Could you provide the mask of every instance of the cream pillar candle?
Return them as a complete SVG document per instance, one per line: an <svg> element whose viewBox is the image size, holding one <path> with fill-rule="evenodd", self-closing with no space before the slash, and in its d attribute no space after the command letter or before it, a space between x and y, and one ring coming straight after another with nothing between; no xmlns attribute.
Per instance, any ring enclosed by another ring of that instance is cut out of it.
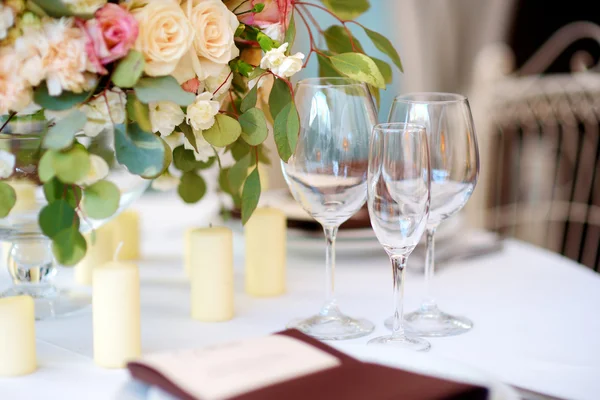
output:
<svg viewBox="0 0 600 400"><path fill-rule="evenodd" d="M141 355L140 299L140 293L139 274L137 265L133 263L117 262L111 262L93 270L93 289L92 304L94 360L97 365L107 368L124 368L127 362Z"/></svg>
<svg viewBox="0 0 600 400"><path fill-rule="evenodd" d="M16 193L17 200L14 206L11 211L11 213L16 213L34 210L37 206L36 199L36 186L32 182L25 180L14 180L14 181L7 182L12 186Z"/></svg>
<svg viewBox="0 0 600 400"><path fill-rule="evenodd" d="M106 264L114 259L115 248L113 234L113 227L112 222L95 230L95 239L92 244L91 234L85 234L88 247L87 252L83 260L75 266L74 274L76 282L79 284L88 286L92 285L92 274L93 268Z"/></svg>
<svg viewBox="0 0 600 400"><path fill-rule="evenodd" d="M140 258L139 219L139 213L132 210L125 210L110 223L113 225L113 235L115 243L115 248L121 243L123 243L118 254L118 260L127 260L125 261L137 260Z"/></svg>
<svg viewBox="0 0 600 400"><path fill-rule="evenodd" d="M283 294L286 289L286 216L282 211L272 208L257 208L245 227L245 253L246 257L245 272L245 284L246 292L251 295L261 297L277 296Z"/></svg>
<svg viewBox="0 0 600 400"><path fill-rule="evenodd" d="M210 322L225 321L233 318L234 312L233 263L233 235L230 229L223 227L213 227L202 229L195 229L189 233L189 245L190 257L189 261L191 277L191 312L192 318L202 321Z"/></svg>
<svg viewBox="0 0 600 400"><path fill-rule="evenodd" d="M37 367L35 336L34 300L28 296L16 296L12 297L0 298L0 376L15 376L29 374L35 371Z"/></svg>

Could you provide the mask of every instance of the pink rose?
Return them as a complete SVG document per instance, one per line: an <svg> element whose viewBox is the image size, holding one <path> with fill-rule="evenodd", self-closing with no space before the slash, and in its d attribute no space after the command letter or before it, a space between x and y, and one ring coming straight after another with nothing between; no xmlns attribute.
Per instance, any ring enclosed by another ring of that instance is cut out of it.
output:
<svg viewBox="0 0 600 400"><path fill-rule="evenodd" d="M249 9L252 9L257 3L263 3L265 6L262 12L258 13L251 13L242 15L240 19L244 24L255 25L261 28L265 28L271 25L278 24L283 28L288 24L293 9L292 0L251 0Z"/></svg>
<svg viewBox="0 0 600 400"><path fill-rule="evenodd" d="M137 38L139 29L137 20L124 8L114 3L108 3L95 13L95 18L85 21L84 28L87 34L88 40L86 44L86 50L90 61L97 73L105 74L108 72L103 66L112 62L125 56L134 45Z"/></svg>

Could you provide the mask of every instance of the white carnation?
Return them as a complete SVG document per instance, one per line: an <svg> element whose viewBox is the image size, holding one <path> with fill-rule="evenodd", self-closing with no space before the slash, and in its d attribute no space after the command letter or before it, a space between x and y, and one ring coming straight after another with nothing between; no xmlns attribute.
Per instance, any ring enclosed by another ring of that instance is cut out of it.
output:
<svg viewBox="0 0 600 400"><path fill-rule="evenodd" d="M166 191L174 190L179 184L180 180L167 172L167 173L160 175L157 179L153 180L152 185L151 183L152 188L156 190L165 192Z"/></svg>
<svg viewBox="0 0 600 400"><path fill-rule="evenodd" d="M86 176L81 180L75 183L81 186L89 186L103 179L108 175L109 171L109 167L105 160L101 157L94 154L90 154L90 168Z"/></svg>
<svg viewBox="0 0 600 400"><path fill-rule="evenodd" d="M206 162L211 157L215 155L214 149L204 138L201 131L194 131L196 142L197 152L187 138L184 139L184 148L193 151L196 159L198 161Z"/></svg>
<svg viewBox="0 0 600 400"><path fill-rule="evenodd" d="M8 29L12 27L14 23L14 17L13 13L12 8L4 5L0 2L0 40L7 38Z"/></svg>
<svg viewBox="0 0 600 400"><path fill-rule="evenodd" d="M286 56L285 53L289 45L288 43L285 43L278 48L269 50L264 56L261 61L260 67L264 69L269 69L275 74L281 77L290 77L301 70L303 65L304 54L300 53L290 56Z"/></svg>
<svg viewBox="0 0 600 400"><path fill-rule="evenodd" d="M215 122L215 115L218 114L220 106L219 102L212 100L213 95L209 92L204 92L196 97L196 99L187 109L186 121L195 131L199 131L209 129Z"/></svg>
<svg viewBox="0 0 600 400"><path fill-rule="evenodd" d="M219 98L226 93L230 88L232 84L233 76L231 73L231 69L228 65L224 65L220 72L215 76L208 77L205 81L206 88L209 92L213 93L214 98Z"/></svg>
<svg viewBox="0 0 600 400"><path fill-rule="evenodd" d="M4 150L0 150L0 179L4 179L9 177L13 174L15 166L16 160L15 155Z"/></svg>
<svg viewBox="0 0 600 400"><path fill-rule="evenodd" d="M153 102L149 103L150 115L150 120L153 133L159 132L163 137L171 134L177 126L181 124L185 119L185 115L180 106L173 102L167 101L162 101L158 102Z"/></svg>
<svg viewBox="0 0 600 400"><path fill-rule="evenodd" d="M171 150L172 150L181 145L184 143L184 137L183 133L179 132L174 132L169 135L165 136L163 136L163 140L170 146Z"/></svg>

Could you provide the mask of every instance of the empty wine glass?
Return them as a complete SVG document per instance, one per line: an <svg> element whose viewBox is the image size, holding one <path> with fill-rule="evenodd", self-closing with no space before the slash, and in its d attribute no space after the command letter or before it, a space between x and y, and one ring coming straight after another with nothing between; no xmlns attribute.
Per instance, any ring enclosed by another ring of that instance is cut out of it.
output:
<svg viewBox="0 0 600 400"><path fill-rule="evenodd" d="M360 209L366 201L367 170L369 151L369 137L377 120L375 107L367 86L345 78L318 78L299 81L296 89L295 100L300 117L301 128L295 153L286 163L282 163L285 178L295 200L323 226L326 239L326 301L318 315L305 319L292 321L288 326L320 339L348 339L368 335L375 328L372 323L363 319L353 319L340 312L334 294L335 244L338 227Z"/></svg>
<svg viewBox="0 0 600 400"><path fill-rule="evenodd" d="M425 230L429 214L430 200L430 176L427 138L424 127L401 123L377 124L372 135L368 174L368 204L370 219L377 238L389 256L392 264L394 281L394 311L392 327L393 334L372 339L368 344L388 344L422 351L430 349L430 343L418 337L407 335L404 330L403 311L404 278L407 259L419 242Z"/></svg>
<svg viewBox="0 0 600 400"><path fill-rule="evenodd" d="M434 272L434 235L440 223L458 212L466 204L474 189L478 178L479 166L479 158L477 142L470 108L467 98L458 94L440 93L417 93L395 97L389 117L390 122L414 123L426 127L430 149L431 177L431 208L426 232L427 242L425 273L425 298L420 309L405 316L409 328L421 336L446 336L464 333L472 328L473 324L469 319L450 315L441 311L431 293L430 287ZM385 324L390 327L390 319Z"/></svg>

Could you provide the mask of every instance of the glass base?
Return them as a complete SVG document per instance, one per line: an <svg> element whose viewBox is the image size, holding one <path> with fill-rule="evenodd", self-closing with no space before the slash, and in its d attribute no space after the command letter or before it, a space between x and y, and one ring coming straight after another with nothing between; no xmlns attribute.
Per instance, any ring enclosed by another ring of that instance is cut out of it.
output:
<svg viewBox="0 0 600 400"><path fill-rule="evenodd" d="M91 298L90 294L82 291L70 290L58 290L54 285L34 286L14 286L1 293L0 297L7 297L24 295L30 296L34 299L35 307L35 320L41 320L70 315L83 310L91 305Z"/></svg>
<svg viewBox="0 0 600 400"><path fill-rule="evenodd" d="M342 314L331 316L318 315L305 319L292 320L286 327L291 329L295 328L308 335L320 340L341 340L357 338L365 336L371 333L374 329L374 324L367 320L363 319L354 319Z"/></svg>
<svg viewBox="0 0 600 400"><path fill-rule="evenodd" d="M451 315L441 311L436 307L428 309L422 309L409 313L404 316L405 326L406 330L411 333L419 336L428 337L441 337L459 335L467 332L472 329L473 325L472 321L464 317ZM389 318L385 322L385 326L391 329L393 319Z"/></svg>
<svg viewBox="0 0 600 400"><path fill-rule="evenodd" d="M413 337L404 335L400 336L387 335L375 338L371 340L366 344L371 345L384 345L407 349L417 351L426 351L430 350L431 346L429 342L425 340L418 337Z"/></svg>

